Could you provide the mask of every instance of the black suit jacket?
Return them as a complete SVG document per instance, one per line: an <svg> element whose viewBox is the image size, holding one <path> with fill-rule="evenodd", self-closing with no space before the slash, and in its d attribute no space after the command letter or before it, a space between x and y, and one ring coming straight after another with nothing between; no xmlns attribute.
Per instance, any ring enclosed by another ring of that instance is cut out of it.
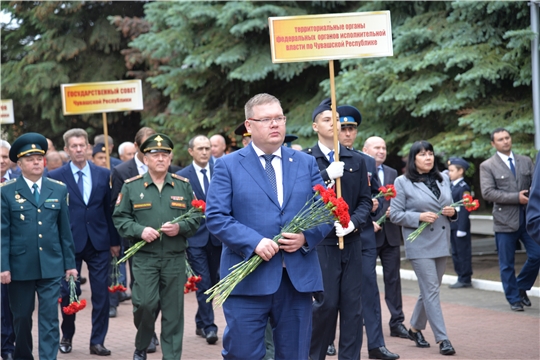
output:
<svg viewBox="0 0 540 360"><path fill-rule="evenodd" d="M382 225L382 229L375 233L376 239L376 244L377 248L383 246L385 239L390 246L401 246L401 232L400 227L394 224L388 219ZM385 165L382 165L384 174L384 185L394 184L394 182L397 176L397 172L396 170ZM384 215L390 205L390 200L386 200L383 198L379 198L379 202L381 203L382 207L381 213L377 216L373 216L373 221L377 221L380 217Z"/></svg>
<svg viewBox="0 0 540 360"><path fill-rule="evenodd" d="M345 163L344 169L345 169L341 182L342 196L349 206L349 212L351 219L355 226L355 231L345 236L344 241L360 241L359 232L369 222L371 226L370 215L372 204L370 190L365 161L358 153L345 147L340 144L339 160ZM326 156L320 149L317 144L313 147L303 151L316 157L316 160L323 180L328 184L329 178L326 169L330 164ZM337 245L338 240L334 229L319 245Z"/></svg>

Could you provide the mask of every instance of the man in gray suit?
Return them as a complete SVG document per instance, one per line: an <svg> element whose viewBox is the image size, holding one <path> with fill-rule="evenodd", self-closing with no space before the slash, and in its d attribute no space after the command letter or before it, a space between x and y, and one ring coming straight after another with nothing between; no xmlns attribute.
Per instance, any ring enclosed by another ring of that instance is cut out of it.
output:
<svg viewBox="0 0 540 360"><path fill-rule="evenodd" d="M513 311L523 311L523 305L532 306L526 292L532 287L537 277L540 266L540 245L535 242L526 231L525 216L525 211L528 200L528 192L532 181L533 165L531 159L525 156L517 155L512 152L512 140L508 130L501 128L496 128L491 135L491 144L498 152L480 165L480 183L483 198L487 201L493 202L493 214L495 238L497 243L500 269L500 275L506 297ZM514 263L516 244L520 240L524 243L528 258L516 280Z"/></svg>
<svg viewBox="0 0 540 360"><path fill-rule="evenodd" d="M391 315L389 324L390 328L390 335L393 337L409 338L408 332L406 328L403 324L404 320L404 314L402 308L402 297L400 275L400 256L401 234L400 227L394 224L388 219L379 226L376 222L382 215L389 214L390 200L386 200L382 198L378 200L382 203L383 214L372 220L375 231L377 254L381 261L385 288L385 300ZM374 136L367 139L364 144L363 151L375 158L379 179L382 186L393 184L397 176L397 170L382 164L385 162L387 154L385 140L379 137Z"/></svg>

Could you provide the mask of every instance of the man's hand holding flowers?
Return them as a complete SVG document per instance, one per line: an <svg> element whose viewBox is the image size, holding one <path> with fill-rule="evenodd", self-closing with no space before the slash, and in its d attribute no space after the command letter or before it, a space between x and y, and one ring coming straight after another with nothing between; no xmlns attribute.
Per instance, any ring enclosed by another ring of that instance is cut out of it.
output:
<svg viewBox="0 0 540 360"><path fill-rule="evenodd" d="M165 235L172 237L177 236L180 230L180 228L179 223L174 223L174 224L170 222L166 222L166 223L162 225L161 230Z"/></svg>
<svg viewBox="0 0 540 360"><path fill-rule="evenodd" d="M145 242L150 243L160 237L160 233L156 230L151 227L145 227L141 235L141 237Z"/></svg>
<svg viewBox="0 0 540 360"><path fill-rule="evenodd" d="M261 257L264 261L268 261L279 251L279 247L278 244L271 239L267 238L263 238L259 243L255 249L254 252Z"/></svg>
<svg viewBox="0 0 540 360"><path fill-rule="evenodd" d="M278 240L279 245L279 249L291 253L296 251L306 244L306 240L304 235L301 231L300 233L282 233L282 238Z"/></svg>

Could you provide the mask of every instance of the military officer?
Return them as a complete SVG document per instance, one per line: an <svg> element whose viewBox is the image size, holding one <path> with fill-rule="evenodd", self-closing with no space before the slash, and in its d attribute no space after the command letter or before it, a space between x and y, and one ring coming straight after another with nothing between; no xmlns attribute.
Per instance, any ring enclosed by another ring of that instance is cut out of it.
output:
<svg viewBox="0 0 540 360"><path fill-rule="evenodd" d="M113 217L113 221L121 236L135 242L144 241L148 243L133 256L133 271L135 280L132 292L132 300L134 308L134 322L137 328L135 344L134 360L146 359L147 349L154 333L155 313L160 302L162 312L162 326L161 339L163 359L181 359L184 321L183 287L186 281L185 266L185 252L187 245L187 238L194 235L199 225L198 219L187 219L171 225L170 221L188 211L194 198L192 188L187 179L175 174L168 173L173 145L171 139L163 134L153 134L141 145L140 150L144 155L143 161L148 167L148 172L126 180L117 199ZM161 234L157 230L161 228Z"/></svg>
<svg viewBox="0 0 540 360"><path fill-rule="evenodd" d="M35 305L35 291L39 298L38 322L39 326L39 359L56 359L58 350L59 338L58 303L62 278L77 277L75 265L74 245L69 221L68 194L66 186L58 181L43 177L44 165L43 157L48 148L46 137L36 133L28 133L19 137L13 144L9 152L9 158L21 168L22 176L3 183L1 191L1 208L10 210L1 212L1 282L8 285L16 341L14 359L32 359L32 315Z"/></svg>

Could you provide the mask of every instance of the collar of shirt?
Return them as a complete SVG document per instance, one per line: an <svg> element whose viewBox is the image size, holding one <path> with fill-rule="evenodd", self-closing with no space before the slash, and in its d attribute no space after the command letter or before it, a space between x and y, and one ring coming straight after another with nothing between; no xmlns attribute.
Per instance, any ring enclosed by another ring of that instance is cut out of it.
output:
<svg viewBox="0 0 540 360"><path fill-rule="evenodd" d="M144 174L147 170L148 169L146 165L138 159L137 154L139 153L136 153L134 157L135 163L136 161L137 169L140 175ZM145 169L146 171L141 172L142 169Z"/></svg>
<svg viewBox="0 0 540 360"><path fill-rule="evenodd" d="M266 155L263 151L256 146L252 141L251 144L256 153L259 158L263 155ZM280 147L272 154L281 159L282 158L281 151L281 147Z"/></svg>
<svg viewBox="0 0 540 360"><path fill-rule="evenodd" d="M76 182L77 182L78 178L77 172L80 170L86 176L88 176L88 178L91 178L90 165L89 167L88 160L85 165L81 170L70 161L70 167Z"/></svg>
<svg viewBox="0 0 540 360"><path fill-rule="evenodd" d="M4 181L9 181L10 179L10 175L9 171L5 171L7 172L1 177L0 176L0 180L2 178L6 180Z"/></svg>
<svg viewBox="0 0 540 360"><path fill-rule="evenodd" d="M33 193L33 189L32 189L34 182L21 175L21 176L25 181L29 187L32 193ZM42 181L42 177L41 177L34 183L36 183L38 187L38 191L41 193Z"/></svg>
<svg viewBox="0 0 540 360"><path fill-rule="evenodd" d="M455 186L461 181L463 180L463 177L462 177L458 179L457 179L453 181L452 180L452 185Z"/></svg>
<svg viewBox="0 0 540 360"><path fill-rule="evenodd" d="M510 156L504 154L500 152L497 152L497 154L502 160L506 165L509 169L510 167L510 163L509 165L508 159L511 157L513 161L514 165L515 166L516 166L515 157L512 151L510 154Z"/></svg>
<svg viewBox="0 0 540 360"><path fill-rule="evenodd" d="M329 158L329 152L332 151L332 150L324 145L319 141L318 140L318 145L320 149L325 155L328 160ZM340 153L339 148L339 142L338 145L338 154ZM335 159L335 156L334 157Z"/></svg>
<svg viewBox="0 0 540 360"><path fill-rule="evenodd" d="M194 162L192 163L194 168L197 173L200 173L200 170L204 168L201 167ZM210 175L210 167L208 162L206 166L207 167L203 167L207 170L207 175Z"/></svg>

